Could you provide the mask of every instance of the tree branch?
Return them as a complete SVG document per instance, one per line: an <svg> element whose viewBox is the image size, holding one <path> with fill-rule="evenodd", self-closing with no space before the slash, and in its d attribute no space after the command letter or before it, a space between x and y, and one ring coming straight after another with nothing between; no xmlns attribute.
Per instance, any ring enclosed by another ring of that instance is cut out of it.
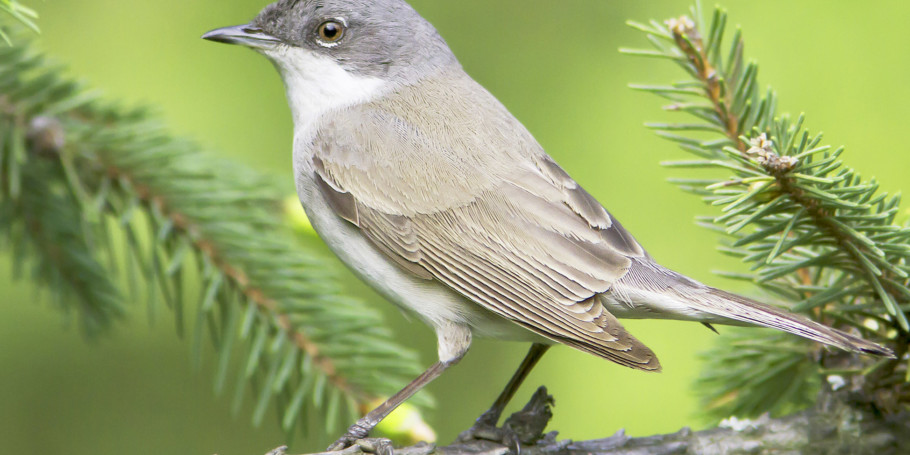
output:
<svg viewBox="0 0 910 455"><path fill-rule="evenodd" d="M318 346L301 330L294 326L288 314L281 312L278 303L252 281L241 265L231 263L220 253L217 244L203 235L204 230L193 224L193 218L169 206L166 197L158 194L151 188L138 181L126 170L122 169L115 163L105 162L102 156L101 163L106 169L107 175L113 181L129 181L146 210L154 210L172 222L175 230L187 236L196 250L202 254L247 298L263 313L274 316L278 326L299 349L310 356L314 365L326 375L330 383L346 394L356 397L359 403L367 403L377 398L349 384L343 376L339 375L333 361L329 358L322 355Z"/></svg>
<svg viewBox="0 0 910 455"><path fill-rule="evenodd" d="M683 454L718 455L741 454L763 455L798 454L871 454L878 455L899 454L910 445L910 414L905 413L888 417L876 413L871 407L849 402L850 395L829 393L820 406L815 409L780 418L770 418L767 414L755 420L726 419L719 427L700 431L693 431L687 427L675 433L644 437L630 437L622 430L609 437L585 441L557 440L557 432L542 434L543 426L539 427L532 444L516 443L515 435L522 437L519 430L505 437L506 441L472 440L438 447L424 443L406 447L391 449L381 440L365 440L345 451L321 453L311 455L358 455L369 453L384 455L427 455L433 453L444 455L656 455ZM545 426L551 416L548 403L553 398L546 394L546 389L541 387L525 408L506 420L504 427L508 428L514 419L525 421L538 419ZM274 455L284 454L283 447L268 453Z"/></svg>
<svg viewBox="0 0 910 455"><path fill-rule="evenodd" d="M285 193L265 174L201 152L195 144L173 137L156 119L141 109L128 110L103 104L82 86L71 81L26 42L0 48L0 210L0 249L14 249L15 270L33 270L29 277L57 298L59 306L79 318L89 335L110 326L123 312L123 301L145 300L151 314L162 302L174 312L178 334L183 334L185 313L195 313L191 331L195 360L201 359L204 338L211 338L215 348L215 390L221 393L235 371L234 408L238 409L251 390L255 403L252 421L261 422L270 408L277 408L282 428L289 434L322 424L327 428L358 417L361 409L399 389L421 370L415 353L395 343L376 312L362 302L343 295L330 265L306 249L288 228L282 209ZM189 277L198 280L199 293L185 283ZM121 287L128 288L132 298L123 298Z"/></svg>
<svg viewBox="0 0 910 455"><path fill-rule="evenodd" d="M668 85L632 85L635 89L655 94L673 102L665 109L689 115L685 123L651 123L647 125L700 159L664 163L675 168L712 169L720 173L708 178L677 178L672 180L721 210L713 216L700 218L700 224L726 236L720 250L750 265L750 273L723 273L727 277L750 281L780 297L797 312L804 312L821 322L885 344L897 352L898 360L882 360L827 351L806 341L769 332L730 330L718 339L717 347L704 355L706 366L698 384L706 393L706 410L717 418L729 415L756 416L766 412L784 413L800 409L815 396L816 384L833 370L867 384L863 387L883 412L897 412L907 405L907 359L904 355L908 338L907 301L910 295L910 231L896 222L901 197L885 194L874 179L865 179L841 161L844 149L823 145L821 134L811 135L804 125L804 114L794 119L778 113L776 93L759 89L757 63L746 58L742 33L737 29L727 41L727 13L718 7L706 22L698 3L689 15L645 24L630 22L631 26L644 32L653 50L622 50L627 54L670 60L682 68L688 78Z"/></svg>

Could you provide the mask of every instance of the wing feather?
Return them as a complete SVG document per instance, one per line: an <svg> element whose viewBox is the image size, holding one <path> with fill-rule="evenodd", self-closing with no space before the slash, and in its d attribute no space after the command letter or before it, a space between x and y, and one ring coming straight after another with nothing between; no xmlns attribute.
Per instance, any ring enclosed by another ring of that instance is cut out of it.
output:
<svg viewBox="0 0 910 455"><path fill-rule="evenodd" d="M530 136L500 143L471 143L465 136L442 149L408 117L421 106L401 106L415 100L409 95L344 111L316 134L312 167L320 191L338 215L359 227L370 241L404 268L426 279L437 279L478 304L537 333L632 368L657 371L660 365L652 351L631 336L598 299L626 274L633 258L645 256L643 248L586 192L538 147ZM483 129L476 137L496 137L504 131L525 131L513 118L498 116L516 125L495 125L464 118L467 127ZM514 147L522 143L521 149L487 154L491 147ZM493 98L474 104L479 108L500 106ZM449 125L423 125L422 128L445 128Z"/></svg>

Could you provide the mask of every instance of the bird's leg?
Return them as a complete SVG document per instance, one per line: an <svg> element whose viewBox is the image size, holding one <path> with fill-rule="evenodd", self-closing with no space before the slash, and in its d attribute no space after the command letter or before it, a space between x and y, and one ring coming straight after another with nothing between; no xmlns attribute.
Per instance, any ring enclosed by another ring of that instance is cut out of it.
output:
<svg viewBox="0 0 910 455"><path fill-rule="evenodd" d="M402 403L437 377L450 366L457 363L458 359L447 361L438 361L401 390L365 415L350 427L344 435L328 447L329 451L339 450L348 447L358 440L366 437L375 426Z"/></svg>
<svg viewBox="0 0 910 455"><path fill-rule="evenodd" d="M504 389L494 402L492 406L479 417L471 428L459 435L458 440L462 441L479 438L499 440L499 432L495 429L503 411L527 376L543 355L549 349L549 345L533 343L524 359Z"/></svg>
<svg viewBox="0 0 910 455"><path fill-rule="evenodd" d="M549 345L534 343L530 348L524 359L507 384L495 401L491 407L478 418L477 422L494 426L498 423L502 413L528 375L541 358L545 352L549 349Z"/></svg>
<svg viewBox="0 0 910 455"><path fill-rule="evenodd" d="M332 451L343 449L366 437L372 429L402 403L443 373L447 369L458 362L466 353L471 343L471 331L467 326L453 323L446 323L436 327L438 342L439 360L396 394L389 398L352 425L345 434L326 449Z"/></svg>

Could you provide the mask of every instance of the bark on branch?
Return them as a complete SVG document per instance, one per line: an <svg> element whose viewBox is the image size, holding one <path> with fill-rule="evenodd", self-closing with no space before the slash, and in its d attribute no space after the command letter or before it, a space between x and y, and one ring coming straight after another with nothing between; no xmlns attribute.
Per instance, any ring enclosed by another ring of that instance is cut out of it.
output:
<svg viewBox="0 0 910 455"><path fill-rule="evenodd" d="M851 454L898 455L910 453L910 413L884 416L869 407L843 396L824 397L817 408L781 418L762 417L755 420L728 419L719 427L695 432L686 427L676 433L645 437L630 437L621 430L610 437L586 441L558 440L556 431L542 434L552 414L549 409L552 399L542 386L525 408L507 419L497 441L476 439L460 441L444 446L421 443L410 447L392 448L384 439L369 439L342 451L311 455L361 455L367 453L382 455L585 455L659 455L682 454L714 455L743 454L757 455L810 454ZM285 453L280 447L267 455L279 455Z"/></svg>

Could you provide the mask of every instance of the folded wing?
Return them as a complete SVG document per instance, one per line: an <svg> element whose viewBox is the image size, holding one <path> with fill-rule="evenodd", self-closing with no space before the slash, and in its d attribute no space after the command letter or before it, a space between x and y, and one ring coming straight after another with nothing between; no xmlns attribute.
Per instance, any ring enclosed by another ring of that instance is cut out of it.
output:
<svg viewBox="0 0 910 455"><path fill-rule="evenodd" d="M625 331L621 324L601 304L598 297L626 274L632 259L646 256L641 247L603 207L578 185L541 150L509 154L509 173L497 173L498 163L490 161L488 150L436 150L433 161L425 156L438 144L427 143L425 133L394 112L395 105L378 108L367 106L333 119L334 124L317 135L313 167L320 189L338 215L356 225L381 250L405 268L422 277L439 280L480 305L539 334L635 369L659 370L659 363L653 352ZM437 160L451 160L441 166ZM530 138L528 146L537 146Z"/></svg>

